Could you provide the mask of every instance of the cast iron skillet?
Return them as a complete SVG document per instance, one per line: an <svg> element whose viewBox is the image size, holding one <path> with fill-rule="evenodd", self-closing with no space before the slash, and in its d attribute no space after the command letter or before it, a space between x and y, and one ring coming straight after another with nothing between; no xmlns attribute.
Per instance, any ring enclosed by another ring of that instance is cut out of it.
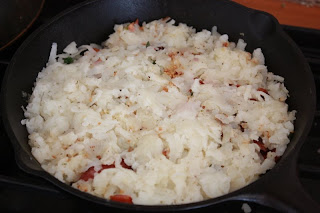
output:
<svg viewBox="0 0 320 213"><path fill-rule="evenodd" d="M2 89L2 95L3 117L6 129L14 147L17 164L26 172L46 179L62 189L82 198L94 202L108 206L134 210L153 210L160 211L193 209L217 204L222 202L234 200L249 201L273 207L286 212L319 212L320 208L303 189L297 177L297 169L296 164L298 151L305 140L312 123L315 107L315 87L311 71L302 54L294 43L282 30L276 19L267 13L256 11L226 0L187 0L183 1L171 0L157 0L153 1L143 0L128 1L124 0L96 0L83 3L64 12L36 31L25 41L15 54L6 72ZM58 42L58 53L73 40L78 44L99 43L107 39L108 35L112 33L114 24L134 21L137 17L141 21L149 21L160 18L170 16L178 22L186 23L198 29L210 29L216 25L220 33L227 33L232 41L242 38L248 43L247 50L251 52L257 47L261 47L264 53L269 71L285 77L285 84L290 92L290 97L287 102L292 110L297 110L295 125L295 130L290 143L282 158L272 170L253 183L239 190L217 198L195 203L180 205L156 206L130 205L105 200L77 190L59 181L43 170L31 154L25 126L22 126L20 121L24 118L21 106L26 105L26 101L22 98L21 92L25 91L31 94L33 85L38 73L46 65L52 42Z"/></svg>

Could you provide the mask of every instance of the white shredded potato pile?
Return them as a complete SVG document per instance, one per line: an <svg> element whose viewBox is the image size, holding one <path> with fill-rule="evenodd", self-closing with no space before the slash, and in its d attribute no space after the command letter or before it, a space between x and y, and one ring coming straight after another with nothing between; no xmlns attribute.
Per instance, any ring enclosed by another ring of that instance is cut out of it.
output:
<svg viewBox="0 0 320 213"><path fill-rule="evenodd" d="M174 20L165 18L140 25L136 22L119 25L115 25L113 34L101 46L94 44L79 46L74 42L67 46L62 54L57 54L57 44L53 43L48 64L39 74L27 107L24 111L26 119L21 122L26 125L29 135L29 143L32 148L32 153L45 170L63 182L88 193L114 201L146 205L190 203L217 197L241 188L252 182L274 166L284 152L289 141L288 136L294 129L295 111L289 112L285 101L288 96L288 91L285 87L283 78L267 71L261 49L257 49L251 54L245 51L246 43L241 39L236 43L228 42L228 35L220 35L214 26L211 32L205 29L199 32L183 23L176 25Z"/></svg>

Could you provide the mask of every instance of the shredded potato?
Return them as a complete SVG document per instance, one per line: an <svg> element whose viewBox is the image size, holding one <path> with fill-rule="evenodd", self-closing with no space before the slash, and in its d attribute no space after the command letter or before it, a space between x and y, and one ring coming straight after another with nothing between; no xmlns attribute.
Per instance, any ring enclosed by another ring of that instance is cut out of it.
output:
<svg viewBox="0 0 320 213"><path fill-rule="evenodd" d="M285 150L289 141L288 136L294 129L295 111L288 112L288 106L285 102L289 92L284 85L284 79L267 71L261 49L256 49L252 54L245 51L246 43L241 39L236 43L228 41L228 35L220 35L214 26L213 31L203 30L198 32L184 24L175 25L175 21L167 18L139 25L138 21L114 26L114 32L101 46L95 44L79 46L74 42L65 48L62 54L57 55L57 44L53 44L48 64L39 74L25 113L26 119L21 122L26 125L29 133L29 143L32 148L32 153L45 170L61 181L74 187L94 195L119 202L150 205L161 204L178 204L195 202L223 195L245 186L273 167Z"/></svg>

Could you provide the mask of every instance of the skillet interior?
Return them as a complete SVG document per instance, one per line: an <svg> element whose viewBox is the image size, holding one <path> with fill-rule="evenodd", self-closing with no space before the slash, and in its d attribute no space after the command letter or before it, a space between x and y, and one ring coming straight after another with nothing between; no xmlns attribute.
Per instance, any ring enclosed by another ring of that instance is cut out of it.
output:
<svg viewBox="0 0 320 213"><path fill-rule="evenodd" d="M158 0L154 1L142 0L129 1L121 0L114 1L110 0L98 0L82 4L59 15L50 22L32 34L17 51L8 68L4 79L2 91L2 106L5 125L15 149L17 161L21 168L28 172L42 176L64 189L77 195L93 201L119 207L126 207L126 205L107 201L78 191L65 185L43 171L38 162L32 157L28 143L26 127L21 125L20 121L24 118L21 106L26 104L21 92L24 91L30 94L35 80L39 71L44 67L48 59L50 49L53 42L58 42L58 52L61 52L64 47L72 41L76 41L77 45L92 43L100 43L108 38L108 35L112 33L114 24L118 24L132 21L137 18L141 21L150 21L164 17L169 16L179 22L186 23L190 26L194 26L197 30L206 29L210 30L214 26L218 26L218 32L228 34L231 41L235 41L242 37L248 44L246 50L251 52L256 48L261 47L265 56L268 70L284 77L286 86L290 92L290 97L287 102L290 106L290 110L294 109L298 111L295 123L295 132L287 149L279 164L270 172L256 182L261 180L285 166L285 161L295 156L309 131L313 116L315 104L315 88L311 72L302 55L296 46L284 33L277 22L271 15L261 12L255 11L225 0L212 1L208 0L188 0L184 1L172 0ZM209 205L226 197L222 197L194 204L181 205L176 207L170 206L176 209L185 209ZM138 210L145 207L134 205Z"/></svg>

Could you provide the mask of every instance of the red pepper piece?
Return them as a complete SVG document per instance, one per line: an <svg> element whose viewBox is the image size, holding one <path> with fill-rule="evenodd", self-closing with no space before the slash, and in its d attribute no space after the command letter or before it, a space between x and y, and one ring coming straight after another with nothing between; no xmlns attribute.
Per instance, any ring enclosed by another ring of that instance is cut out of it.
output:
<svg viewBox="0 0 320 213"><path fill-rule="evenodd" d="M123 168L127 169L131 169L132 171L132 167L127 165L124 161L124 160L123 158L120 164Z"/></svg>
<svg viewBox="0 0 320 213"><path fill-rule="evenodd" d="M259 138L258 142L257 140L253 140L253 142L257 144L260 148L260 150L262 150L264 152L268 152L268 149L267 149L262 141L263 140Z"/></svg>
<svg viewBox="0 0 320 213"><path fill-rule="evenodd" d="M88 179L93 179L94 175L96 171L95 171L93 166L91 167L86 171L81 174L80 179L86 181L90 180Z"/></svg>
<svg viewBox="0 0 320 213"><path fill-rule="evenodd" d="M106 169L113 168L115 168L115 164L114 163L110 165L102 165L102 167L98 172L99 174L102 170Z"/></svg>
<svg viewBox="0 0 320 213"><path fill-rule="evenodd" d="M268 158L267 157L268 152L266 152L262 150L260 150L260 152L264 159Z"/></svg>
<svg viewBox="0 0 320 213"><path fill-rule="evenodd" d="M168 160L169 158L168 153L169 155L169 150L166 149L162 151L162 153Z"/></svg>
<svg viewBox="0 0 320 213"><path fill-rule="evenodd" d="M260 91L265 93L269 95L268 91L266 89L262 88L258 88L257 91Z"/></svg>
<svg viewBox="0 0 320 213"><path fill-rule="evenodd" d="M97 52L101 51L99 50L101 49L96 48L92 48Z"/></svg>
<svg viewBox="0 0 320 213"><path fill-rule="evenodd" d="M81 174L80 179L85 180L83 181L88 181L89 179L93 179L96 172L94 169L93 165L92 167L91 167L86 171ZM115 163L114 163L110 165L100 165L103 167L97 172L99 173L104 170L106 169L115 168ZM123 168L129 169L133 170L132 167L127 165L124 161L124 159L122 159L121 163L120 163Z"/></svg>
<svg viewBox="0 0 320 213"><path fill-rule="evenodd" d="M268 151L275 152L276 152L276 148L274 148Z"/></svg>
<svg viewBox="0 0 320 213"><path fill-rule="evenodd" d="M112 195L111 197L110 195L110 200L118 202L125 203L133 204L132 199L129 195Z"/></svg>
<svg viewBox="0 0 320 213"><path fill-rule="evenodd" d="M94 177L94 175L96 172L94 169L93 165L92 167L91 167L86 171L81 174L80 179L85 180L83 181L88 181L89 179L93 179ZM109 165L102 165L102 167L98 172L99 174L102 170L106 169L113 168L115 168L115 165L113 164Z"/></svg>

